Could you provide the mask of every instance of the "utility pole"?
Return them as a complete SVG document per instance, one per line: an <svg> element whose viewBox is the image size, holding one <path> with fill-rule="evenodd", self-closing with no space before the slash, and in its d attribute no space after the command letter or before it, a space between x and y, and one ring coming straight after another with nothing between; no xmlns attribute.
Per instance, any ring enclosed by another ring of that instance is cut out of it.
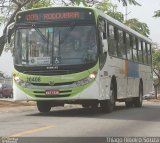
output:
<svg viewBox="0 0 160 143"><path fill-rule="evenodd" d="M132 11L128 12L128 6L126 4L125 9L125 15L124 13L125 17L125 21L127 21L128 17L128 16L131 12Z"/></svg>

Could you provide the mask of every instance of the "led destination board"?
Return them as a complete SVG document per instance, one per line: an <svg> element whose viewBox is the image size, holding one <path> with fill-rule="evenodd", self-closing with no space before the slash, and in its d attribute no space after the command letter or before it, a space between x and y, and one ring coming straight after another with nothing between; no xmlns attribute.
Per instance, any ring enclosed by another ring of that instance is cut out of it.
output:
<svg viewBox="0 0 160 143"><path fill-rule="evenodd" d="M28 21L37 21L41 20L46 21L54 20L67 19L79 19L80 17L80 13L78 12L67 12L59 13L61 12L56 13L57 12L53 13L48 13L40 15L38 14L32 14L32 13L25 16L25 20Z"/></svg>
<svg viewBox="0 0 160 143"><path fill-rule="evenodd" d="M82 11L79 9L80 10L68 9L57 9L59 10L52 8L54 9L34 10L26 12L22 12L17 15L17 22L30 22L47 21L55 21L72 20L93 20L94 18L94 17L93 13L89 10Z"/></svg>

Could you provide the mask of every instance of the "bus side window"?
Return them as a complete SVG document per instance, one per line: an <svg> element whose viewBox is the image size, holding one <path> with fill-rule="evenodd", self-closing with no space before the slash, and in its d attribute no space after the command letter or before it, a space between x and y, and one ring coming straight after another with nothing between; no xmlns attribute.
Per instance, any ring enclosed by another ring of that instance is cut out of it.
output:
<svg viewBox="0 0 160 143"><path fill-rule="evenodd" d="M99 25L98 24L99 30L99 37L98 35L99 39L99 49L100 47L99 53L100 65L100 69L102 69L106 61L107 53L106 45L107 47L106 42L107 42L106 39L107 41L106 28L106 23L104 19L100 18L99 19L98 23Z"/></svg>
<svg viewBox="0 0 160 143"><path fill-rule="evenodd" d="M151 49L151 45L147 43L147 47L148 57L148 64L151 65L152 64L152 60Z"/></svg>
<svg viewBox="0 0 160 143"><path fill-rule="evenodd" d="M117 48L116 35L116 31L114 26L110 24L109 23L107 27L108 31L108 41L109 55L113 56L117 56Z"/></svg>
<svg viewBox="0 0 160 143"><path fill-rule="evenodd" d="M143 40L142 42L141 45L142 43L143 53L143 58L144 64L148 64L148 56L147 51L146 44Z"/></svg>
<svg viewBox="0 0 160 143"><path fill-rule="evenodd" d="M117 40L118 38L117 51L118 57L125 59L126 59L126 54L125 43L125 39L126 37L125 32L121 31L123 30L118 30L118 33L117 37L118 35Z"/></svg>
<svg viewBox="0 0 160 143"><path fill-rule="evenodd" d="M138 45L138 41L137 38L133 37L133 50L132 48L133 52L133 59L136 63L138 60L138 52L137 54L138 50L137 52Z"/></svg>
<svg viewBox="0 0 160 143"><path fill-rule="evenodd" d="M23 39L22 35L18 29L16 32L16 37L17 37L15 42L15 46L19 48L15 51L15 54L14 52L15 57L16 57L18 58L14 58L14 59L17 64L21 64L22 62L22 46L24 45L20 44L19 44L18 40L22 41Z"/></svg>
<svg viewBox="0 0 160 143"><path fill-rule="evenodd" d="M98 22L98 27L100 32L102 32L102 39L107 39L106 30L106 22L103 18L99 17Z"/></svg>
<svg viewBox="0 0 160 143"><path fill-rule="evenodd" d="M132 60L132 36L127 33L126 34L126 44L127 56L128 60Z"/></svg>
<svg viewBox="0 0 160 143"><path fill-rule="evenodd" d="M142 51L143 48L140 40L138 40L138 57L139 63L143 63L143 49Z"/></svg>

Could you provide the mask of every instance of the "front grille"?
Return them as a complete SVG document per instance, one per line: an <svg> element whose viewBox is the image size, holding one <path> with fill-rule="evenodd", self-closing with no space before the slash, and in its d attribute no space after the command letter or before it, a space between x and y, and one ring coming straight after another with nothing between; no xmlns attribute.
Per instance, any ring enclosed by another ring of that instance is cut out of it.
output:
<svg viewBox="0 0 160 143"><path fill-rule="evenodd" d="M55 83L54 86L58 86L69 85L73 84L75 82L66 82L64 83ZM37 86L51 86L51 84L47 83L31 83L32 85Z"/></svg>
<svg viewBox="0 0 160 143"><path fill-rule="evenodd" d="M43 76L41 75L46 76L59 75L71 74L79 72L75 70L71 71L67 70L53 70L55 71L51 70L46 70L48 71L25 71L22 73L33 75L39 75Z"/></svg>
<svg viewBox="0 0 160 143"><path fill-rule="evenodd" d="M39 96L41 95L35 95L35 97L46 98L55 98L68 97L71 95L69 94L66 94L62 95L52 95L48 96L50 95L47 95L43 96L45 95Z"/></svg>

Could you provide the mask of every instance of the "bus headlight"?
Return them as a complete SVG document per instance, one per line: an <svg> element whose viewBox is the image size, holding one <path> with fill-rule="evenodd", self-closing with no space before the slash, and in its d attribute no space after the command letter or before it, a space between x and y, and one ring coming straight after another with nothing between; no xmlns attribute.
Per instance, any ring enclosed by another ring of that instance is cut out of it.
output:
<svg viewBox="0 0 160 143"><path fill-rule="evenodd" d="M95 80L96 76L96 72L92 72L94 73L91 73L88 77L81 80L75 82L74 84L77 88L77 86L82 86L91 82Z"/></svg>
<svg viewBox="0 0 160 143"><path fill-rule="evenodd" d="M96 73L93 73L89 75L90 79L95 79L96 77Z"/></svg>
<svg viewBox="0 0 160 143"><path fill-rule="evenodd" d="M27 82L22 80L17 76L12 77L14 78L14 80L18 85L26 88L26 87L30 86L30 83Z"/></svg>

